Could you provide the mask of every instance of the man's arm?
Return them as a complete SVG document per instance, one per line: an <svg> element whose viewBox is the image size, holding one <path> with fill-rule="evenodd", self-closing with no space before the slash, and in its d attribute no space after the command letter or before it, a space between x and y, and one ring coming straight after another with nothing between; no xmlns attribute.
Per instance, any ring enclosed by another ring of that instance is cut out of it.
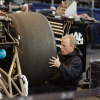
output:
<svg viewBox="0 0 100 100"><path fill-rule="evenodd" d="M66 66L61 63L60 67L58 69L63 79L64 78L66 80L73 79L77 77L81 72L82 68L82 63L80 58L76 59L77 58L73 58L71 62Z"/></svg>
<svg viewBox="0 0 100 100"><path fill-rule="evenodd" d="M73 57L73 58L69 64L67 65L66 66L61 63L60 64L59 57L55 58L56 57L51 57L53 58L48 60L51 61L48 63L53 65L49 66L50 67L57 67L63 79L64 78L66 80L73 79L77 77L80 73L82 69L82 63L80 57L75 58L77 57Z"/></svg>

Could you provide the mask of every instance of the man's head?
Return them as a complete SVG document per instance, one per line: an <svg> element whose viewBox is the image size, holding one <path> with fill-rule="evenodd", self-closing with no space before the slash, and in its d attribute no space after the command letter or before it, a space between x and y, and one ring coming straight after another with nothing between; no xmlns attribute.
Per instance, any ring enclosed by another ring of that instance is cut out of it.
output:
<svg viewBox="0 0 100 100"><path fill-rule="evenodd" d="M60 50L61 48L61 54L64 55L71 54L69 53L73 52L76 46L77 42L75 37L71 35L67 35L63 37L62 40Z"/></svg>

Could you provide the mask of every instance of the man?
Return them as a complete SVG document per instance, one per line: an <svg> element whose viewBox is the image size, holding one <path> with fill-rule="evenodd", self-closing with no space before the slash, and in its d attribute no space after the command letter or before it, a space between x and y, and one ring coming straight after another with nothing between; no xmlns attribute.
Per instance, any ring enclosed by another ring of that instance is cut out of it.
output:
<svg viewBox="0 0 100 100"><path fill-rule="evenodd" d="M33 94L36 93L44 93L51 92L66 91L77 90L79 80L80 80L82 69L82 63L81 59L82 55L81 51L77 48L76 47L77 42L74 36L70 35L67 35L62 38L61 47L60 46L61 51L62 52L58 53L57 58L53 57L52 58L51 60L50 58L48 63L51 65L48 67L55 67L55 72L50 80L43 85L38 85L36 86L32 89L31 90Z"/></svg>
<svg viewBox="0 0 100 100"><path fill-rule="evenodd" d="M50 67L56 67L58 71L57 75L59 75L56 78L54 77L51 82L54 85L56 85L64 89L65 90L69 91L70 90L77 90L78 84L78 83L80 79L82 68L82 63L81 59L82 55L81 51L77 48L76 47L77 42L74 36L70 35L66 35L68 36L64 36L62 39L60 50L61 48L61 50L60 54L59 52L57 58L53 57L51 57L53 58L49 60L52 61L48 63L53 65L49 66Z"/></svg>

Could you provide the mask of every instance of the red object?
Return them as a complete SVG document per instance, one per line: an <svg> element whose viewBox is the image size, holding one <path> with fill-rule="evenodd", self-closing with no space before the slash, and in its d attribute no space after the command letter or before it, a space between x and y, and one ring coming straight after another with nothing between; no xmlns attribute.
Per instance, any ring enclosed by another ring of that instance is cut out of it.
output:
<svg viewBox="0 0 100 100"><path fill-rule="evenodd" d="M28 5L27 4L23 5L25 6L25 12L28 12Z"/></svg>
<svg viewBox="0 0 100 100"><path fill-rule="evenodd" d="M14 4L14 6L18 6L18 4Z"/></svg>
<svg viewBox="0 0 100 100"><path fill-rule="evenodd" d="M60 6L63 7L63 4L61 2Z"/></svg>
<svg viewBox="0 0 100 100"><path fill-rule="evenodd" d="M10 26L12 26L14 29L14 26L10 23L9 22Z"/></svg>
<svg viewBox="0 0 100 100"><path fill-rule="evenodd" d="M52 9L52 11L56 11L56 9Z"/></svg>

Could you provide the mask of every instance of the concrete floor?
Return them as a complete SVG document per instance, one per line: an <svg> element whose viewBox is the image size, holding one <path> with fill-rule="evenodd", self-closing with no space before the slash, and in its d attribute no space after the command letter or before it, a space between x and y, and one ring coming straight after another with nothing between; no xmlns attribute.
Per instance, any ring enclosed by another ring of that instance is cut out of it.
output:
<svg viewBox="0 0 100 100"><path fill-rule="evenodd" d="M100 98L98 97L85 97L87 98L83 98L73 99L74 100L100 100Z"/></svg>
<svg viewBox="0 0 100 100"><path fill-rule="evenodd" d="M88 68L90 63L90 59L100 59L100 49L91 49L91 46L87 45L86 56L86 70ZM73 99L76 100L100 100L100 97L96 96L94 97L89 97L83 98ZM84 71L82 80L79 81L81 81L86 79L86 71L85 73ZM79 87L78 87L77 91L88 90L90 89L83 89Z"/></svg>

